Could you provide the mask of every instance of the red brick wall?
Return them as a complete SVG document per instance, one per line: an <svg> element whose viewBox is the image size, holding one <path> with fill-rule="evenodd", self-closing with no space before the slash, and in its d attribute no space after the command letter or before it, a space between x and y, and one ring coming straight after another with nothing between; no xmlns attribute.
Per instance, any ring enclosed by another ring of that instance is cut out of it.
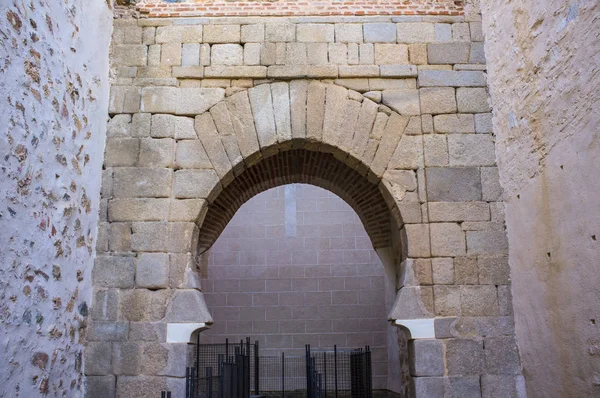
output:
<svg viewBox="0 0 600 398"><path fill-rule="evenodd" d="M301 354L307 342L315 347L357 347L369 345L373 348L375 384L376 388L385 388L387 369L387 332L390 327L385 321L384 286L384 270L356 213L343 200L326 190L311 185L295 184L271 189L256 196L243 205L225 229L208 254L208 265L204 267L203 289L207 303L215 321L213 328L201 334L202 342L223 341L227 337L234 341L249 335L260 342L264 355L276 355L282 351ZM288 190L286 212L286 186Z"/></svg>
<svg viewBox="0 0 600 398"><path fill-rule="evenodd" d="M137 5L138 10L143 14L153 17L215 16L298 16L365 15L462 15L464 11L464 0L354 0L332 1L229 1L192 1L176 3L169 3L159 0L142 0Z"/></svg>

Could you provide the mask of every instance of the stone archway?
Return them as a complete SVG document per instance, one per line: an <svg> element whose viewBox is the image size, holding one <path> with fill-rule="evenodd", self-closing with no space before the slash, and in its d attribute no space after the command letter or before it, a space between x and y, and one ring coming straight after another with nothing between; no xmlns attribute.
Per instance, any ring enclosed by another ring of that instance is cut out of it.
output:
<svg viewBox="0 0 600 398"><path fill-rule="evenodd" d="M98 257L93 273L95 293L86 359L91 382L112 385L117 396L142 396L167 388L178 392L185 369L180 360L192 333L213 323L203 297L194 261L195 255L209 248L240 205L258 192L290 182L306 182L329 189L347 201L357 212L387 270L389 320L410 330L412 355L411 372L416 378L415 391L428 383L444 383L444 342L436 339L441 331L449 334L455 319L439 319L443 328L437 326L435 316L459 315L453 311L462 304L449 302L445 310L443 294L450 300L456 300L455 289L440 289L440 312L434 306L431 254L443 265L466 253L464 232L454 218L469 219L468 211L480 209L477 204L451 202L481 199L480 175L469 168L424 168L421 118L402 115L344 87L319 81L294 80L261 84L246 90L198 89L147 87L141 90L141 113L135 114L138 138L113 138L108 140L103 195L107 202L108 250ZM171 112L181 116L161 114L174 96L184 97ZM476 290L473 297L487 297L487 291Z"/></svg>

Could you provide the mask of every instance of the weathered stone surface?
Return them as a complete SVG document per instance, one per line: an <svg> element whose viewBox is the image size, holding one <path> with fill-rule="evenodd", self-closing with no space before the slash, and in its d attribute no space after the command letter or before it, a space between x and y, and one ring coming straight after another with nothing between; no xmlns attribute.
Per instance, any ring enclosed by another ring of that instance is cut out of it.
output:
<svg viewBox="0 0 600 398"><path fill-rule="evenodd" d="M297 41L302 42L334 42L334 25L328 24L298 24L296 27L296 37Z"/></svg>
<svg viewBox="0 0 600 398"><path fill-rule="evenodd" d="M470 254L500 254L508 252L508 244L505 231L467 231L467 248Z"/></svg>
<svg viewBox="0 0 600 398"><path fill-rule="evenodd" d="M409 343L409 359L411 376L440 376L444 375L443 344L441 340L411 340Z"/></svg>
<svg viewBox="0 0 600 398"><path fill-rule="evenodd" d="M260 55L261 43L247 43L244 45L243 60L244 65L260 65Z"/></svg>
<svg viewBox="0 0 600 398"><path fill-rule="evenodd" d="M91 398L102 398L116 396L116 379L114 375L109 375L105 376L89 376L85 378L86 393L86 397ZM110 350L108 352L110 355Z"/></svg>
<svg viewBox="0 0 600 398"><path fill-rule="evenodd" d="M205 301L201 292L193 289L185 290L177 290L169 305L165 318L169 322L203 322L212 325L213 321L206 306ZM196 309L192 313L189 310L190 306Z"/></svg>
<svg viewBox="0 0 600 398"><path fill-rule="evenodd" d="M249 100L247 92L240 92L227 98L226 102L237 139L240 151L246 162L251 164L259 155L259 145Z"/></svg>
<svg viewBox="0 0 600 398"><path fill-rule="evenodd" d="M406 232L407 248L407 255L414 258L419 257L430 257L431 253L429 235L430 226L427 224L408 224L404 226Z"/></svg>
<svg viewBox="0 0 600 398"><path fill-rule="evenodd" d="M492 126L492 117L491 113L485 113L483 114L478 114L474 115L475 124L475 128L477 133L490 133L493 131Z"/></svg>
<svg viewBox="0 0 600 398"><path fill-rule="evenodd" d="M220 189L219 177L214 170L180 170L175 173L173 185L173 195L177 198L206 198L213 199L211 194L215 195Z"/></svg>
<svg viewBox="0 0 600 398"><path fill-rule="evenodd" d="M291 42L295 40L296 36L296 25L288 23L270 23L266 25L265 36L265 40L269 42ZM323 40L317 40L320 41L325 41Z"/></svg>
<svg viewBox="0 0 600 398"><path fill-rule="evenodd" d="M361 43L363 40L363 30L361 24L337 23L335 26L335 42L357 43Z"/></svg>
<svg viewBox="0 0 600 398"><path fill-rule="evenodd" d="M241 30L241 41L245 43L254 43L263 42L265 39L265 24L252 24L250 25L242 25Z"/></svg>
<svg viewBox="0 0 600 398"><path fill-rule="evenodd" d="M450 164L452 166L491 166L495 164L495 150L492 136L488 134L450 134L448 137L448 145Z"/></svg>
<svg viewBox="0 0 600 398"><path fill-rule="evenodd" d="M172 167L175 150L175 140L168 138L157 139L149 138L140 139L140 149L138 165L142 167L148 167L152 166L157 167Z"/></svg>
<svg viewBox="0 0 600 398"><path fill-rule="evenodd" d="M206 43L236 43L240 42L241 34L241 30L240 25L227 25L216 24L212 25L204 25L203 40Z"/></svg>
<svg viewBox="0 0 600 398"><path fill-rule="evenodd" d="M416 66L412 65L393 64L391 65L380 65L380 76L383 78L400 78L417 77L417 70Z"/></svg>
<svg viewBox="0 0 600 398"><path fill-rule="evenodd" d="M381 178L389 163L406 128L409 119L403 116L396 114L392 114L388 120L374 158L369 173Z"/></svg>
<svg viewBox="0 0 600 398"><path fill-rule="evenodd" d="M198 66L200 61L200 43L192 43L190 44L183 44L182 49L182 66Z"/></svg>
<svg viewBox="0 0 600 398"><path fill-rule="evenodd" d="M151 113L175 113L177 105L178 89L174 87L145 87L142 91L141 111Z"/></svg>
<svg viewBox="0 0 600 398"><path fill-rule="evenodd" d="M382 103L388 106L402 115L420 115L419 92L418 90L403 89L405 90L384 90L382 94Z"/></svg>
<svg viewBox="0 0 600 398"><path fill-rule="evenodd" d="M479 283L477 264L477 258L472 256L461 256L459 257L455 257L454 261L455 277L455 283L462 285L475 285Z"/></svg>
<svg viewBox="0 0 600 398"><path fill-rule="evenodd" d="M408 64L408 46L403 44L391 44L377 43L374 44L375 54L375 63L380 65L399 64Z"/></svg>
<svg viewBox="0 0 600 398"><path fill-rule="evenodd" d="M471 49L469 59L469 63L472 64L480 64L484 65L486 62L486 60L484 48L484 43L472 43L471 45Z"/></svg>
<svg viewBox="0 0 600 398"><path fill-rule="evenodd" d="M177 143L175 158L175 164L177 168L192 169L196 168L203 169L209 169L213 167L200 140L182 140Z"/></svg>
<svg viewBox="0 0 600 398"><path fill-rule="evenodd" d="M334 85L328 85L326 89L325 110L323 126L322 141L336 147L339 141L341 132L340 128L343 122L344 112L348 95L348 91L345 88Z"/></svg>
<svg viewBox="0 0 600 398"><path fill-rule="evenodd" d="M115 169L113 174L114 184L114 197L169 197L171 190L170 188L172 179L172 170L165 168L120 167Z"/></svg>
<svg viewBox="0 0 600 398"><path fill-rule="evenodd" d="M426 43L434 41L435 39L434 25L430 23L400 23L396 24L397 34L397 41L400 43Z"/></svg>
<svg viewBox="0 0 600 398"><path fill-rule="evenodd" d="M463 316L499 316L496 287L492 285L487 285L483 286L460 286L461 296L461 312Z"/></svg>
<svg viewBox="0 0 600 398"><path fill-rule="evenodd" d="M113 372L117 375L136 375L140 373L142 366L142 343L136 342L125 342L121 343L112 343L112 352Z"/></svg>
<svg viewBox="0 0 600 398"><path fill-rule="evenodd" d="M156 33L155 40L157 44L170 43L198 43L202 41L202 25L173 25L169 26L156 27Z"/></svg>
<svg viewBox="0 0 600 398"><path fill-rule="evenodd" d="M136 286L150 289L165 288L168 286L169 265L169 255L165 253L142 253L138 255L136 267Z"/></svg>
<svg viewBox="0 0 600 398"><path fill-rule="evenodd" d="M265 84L254 87L248 90L248 94L253 115L258 138L262 151L267 151L267 154L276 148L273 147L277 140L272 96L270 86Z"/></svg>
<svg viewBox="0 0 600 398"><path fill-rule="evenodd" d="M431 250L433 256L451 256L464 255L466 252L466 242L464 233L458 224L454 223L434 223L430 225L431 235Z"/></svg>
<svg viewBox="0 0 600 398"><path fill-rule="evenodd" d="M483 113L490 112L491 108L488 102L487 92L485 88L469 88L463 87L456 90L456 97L458 105L458 112L465 113Z"/></svg>
<svg viewBox="0 0 600 398"><path fill-rule="evenodd" d="M429 218L431 222L466 221L486 221L490 220L490 216L489 205L485 202L431 202L429 205Z"/></svg>
<svg viewBox="0 0 600 398"><path fill-rule="evenodd" d="M423 167L423 142L421 136L417 136L403 135L391 159L388 167L391 169L409 169L414 170Z"/></svg>
<svg viewBox="0 0 600 398"><path fill-rule="evenodd" d="M484 375L481 377L482 393L482 398L511 398L515 397L520 398L524 398L527 396L525 388L525 381L523 376L491 375Z"/></svg>
<svg viewBox="0 0 600 398"><path fill-rule="evenodd" d="M166 43L161 46L161 51L160 66L168 66L181 65L181 44L177 43Z"/></svg>
<svg viewBox="0 0 600 398"><path fill-rule="evenodd" d="M203 114L196 117L195 122L195 128L198 136L208 156L213 167L224 184L228 184L233 179L232 170L232 166L230 163L211 115L209 112Z"/></svg>
<svg viewBox="0 0 600 398"><path fill-rule="evenodd" d="M379 77L380 73L379 67L375 65L355 65L350 66L340 65L338 68L339 77L342 78L368 77Z"/></svg>
<svg viewBox="0 0 600 398"><path fill-rule="evenodd" d="M478 168L427 168L426 172L427 176L427 193L429 201L466 201L481 200L481 187L480 174Z"/></svg>
<svg viewBox="0 0 600 398"><path fill-rule="evenodd" d="M443 133L471 133L475 132L473 115L468 114L450 114L446 115L438 115L434 117L434 127L436 132Z"/></svg>
<svg viewBox="0 0 600 398"><path fill-rule="evenodd" d="M363 25L364 33L364 41L368 43L393 42L396 42L396 25L391 23L366 23Z"/></svg>
<svg viewBox="0 0 600 398"><path fill-rule="evenodd" d="M448 339L446 342L446 364L449 375L476 375L484 372L485 366L485 362L483 345L481 341L477 341L466 339Z"/></svg>
<svg viewBox="0 0 600 398"><path fill-rule="evenodd" d="M242 46L238 44L217 44L212 46L211 51L211 65L242 65L244 62L244 55L243 57L244 50Z"/></svg>
<svg viewBox="0 0 600 398"><path fill-rule="evenodd" d="M437 166L448 166L449 162L446 135L440 134L428 134L423 137L424 151L424 161L426 167Z"/></svg>
<svg viewBox="0 0 600 398"><path fill-rule="evenodd" d="M483 194L483 200L488 201L497 201L502 199L502 187L500 186L498 168L496 167L482 167L481 170L482 190Z"/></svg>
<svg viewBox="0 0 600 398"><path fill-rule="evenodd" d="M411 391L414 391L415 396L420 397L420 396L427 397L443 397L445 389L444 388L444 377L412 377L411 380Z"/></svg>
<svg viewBox="0 0 600 398"><path fill-rule="evenodd" d="M307 115L311 115L307 119L306 136L309 141L320 141L322 137L322 133L325 110L325 96L326 88L323 84L316 82L312 82L308 85L307 96Z"/></svg>
<svg viewBox="0 0 600 398"><path fill-rule="evenodd" d="M291 114L290 107L290 89L288 84L283 82L271 84L271 91L273 103L273 108L277 137L277 141L281 143L292 140Z"/></svg>
<svg viewBox="0 0 600 398"><path fill-rule="evenodd" d="M151 114L147 113L137 113L132 116L131 133L132 137L146 137L150 136L151 124Z"/></svg>
<svg viewBox="0 0 600 398"><path fill-rule="evenodd" d="M204 68L204 74L206 78L233 78L237 79L256 78L267 78L267 68L263 66L211 66Z"/></svg>
<svg viewBox="0 0 600 398"><path fill-rule="evenodd" d="M133 287L135 270L135 259L131 257L111 256L100 256L96 258L92 272L92 279L95 286L102 287L106 287L129 288Z"/></svg>
<svg viewBox="0 0 600 398"><path fill-rule="evenodd" d="M164 222L137 222L132 224L131 246L133 251L148 251L146 252L166 251L167 247L165 238L168 233L168 223Z"/></svg>
<svg viewBox="0 0 600 398"><path fill-rule="evenodd" d="M454 264L452 258L433 258L431 261L432 270L433 274L433 283L437 285L438 284L454 284Z"/></svg>
<svg viewBox="0 0 600 398"><path fill-rule="evenodd" d="M111 374L111 343L107 342L89 342L86 347L84 354L86 358L85 375L95 375L99 376Z"/></svg>
<svg viewBox="0 0 600 398"><path fill-rule="evenodd" d="M224 98L225 90L220 88L212 88L208 89L204 88L179 88L177 93L176 106L176 114L181 115L194 115L203 113Z"/></svg>
<svg viewBox="0 0 600 398"><path fill-rule="evenodd" d="M461 87L461 86L470 87L485 87L486 83L486 78L484 73L479 71L458 71L436 70L420 70L418 73L419 84L421 87L438 86Z"/></svg>
<svg viewBox="0 0 600 398"><path fill-rule="evenodd" d="M466 42L456 42L454 43L434 43L428 44L427 51L428 49L428 60L430 64L451 64L466 63L469 61L470 47L470 43Z"/></svg>
<svg viewBox="0 0 600 398"><path fill-rule="evenodd" d="M290 99L291 105L290 105L292 133L293 138L306 138L306 110L307 102L308 82L304 80L296 80L291 82L290 83Z"/></svg>
<svg viewBox="0 0 600 398"><path fill-rule="evenodd" d="M128 322L102 321L92 321L88 327L86 335L88 341L123 341L127 339L129 328Z"/></svg>
<svg viewBox="0 0 600 398"><path fill-rule="evenodd" d="M143 45L113 45L113 51L112 56L115 63L120 66L146 66L147 52L147 46Z"/></svg>
<svg viewBox="0 0 600 398"><path fill-rule="evenodd" d="M420 104L422 113L432 114L453 113L457 112L457 106L455 93L455 89L448 87L437 87L433 88L423 88L419 90Z"/></svg>
<svg viewBox="0 0 600 398"><path fill-rule="evenodd" d="M427 64L427 48L426 44L420 43L409 44L409 59L411 64L419 65L423 65Z"/></svg>
<svg viewBox="0 0 600 398"><path fill-rule="evenodd" d="M140 140L136 138L108 138L106 144L106 149L104 162L106 167L119 166L135 166L138 161L138 159L140 148Z"/></svg>
<svg viewBox="0 0 600 398"><path fill-rule="evenodd" d="M132 115L124 114L118 114L111 118L108 123L107 130L107 137L128 137L132 135ZM139 114L135 114L134 117Z"/></svg>
<svg viewBox="0 0 600 398"><path fill-rule="evenodd" d="M141 221L146 220L150 221L165 220L168 215L168 199L139 199L130 198L126 199L111 199L108 205L108 219L111 221Z"/></svg>
<svg viewBox="0 0 600 398"><path fill-rule="evenodd" d="M460 290L458 286L444 285L437 285L433 287L434 293L435 312L437 316L455 316L460 315Z"/></svg>
<svg viewBox="0 0 600 398"><path fill-rule="evenodd" d="M508 264L508 258L505 256L479 256L477 261L479 272L479 280L481 284L502 285L510 285L510 270Z"/></svg>

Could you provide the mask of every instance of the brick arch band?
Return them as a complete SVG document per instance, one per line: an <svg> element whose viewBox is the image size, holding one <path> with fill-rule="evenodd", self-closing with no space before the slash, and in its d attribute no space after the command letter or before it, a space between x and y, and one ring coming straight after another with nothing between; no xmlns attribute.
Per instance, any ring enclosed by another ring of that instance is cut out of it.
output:
<svg viewBox="0 0 600 398"><path fill-rule="evenodd" d="M200 229L198 253L203 253L211 247L239 208L252 197L266 190L282 185L294 183L303 183L315 185L331 191L346 201L357 213L365 227L375 249L391 246L391 219L390 211L381 191L365 177L329 153L299 149L291 149L273 155L246 169L229 184L208 207L208 211Z"/></svg>

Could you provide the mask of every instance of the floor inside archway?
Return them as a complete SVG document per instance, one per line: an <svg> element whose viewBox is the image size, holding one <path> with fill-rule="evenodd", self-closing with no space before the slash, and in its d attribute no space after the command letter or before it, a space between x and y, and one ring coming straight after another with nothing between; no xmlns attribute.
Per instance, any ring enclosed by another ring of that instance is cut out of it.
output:
<svg viewBox="0 0 600 398"><path fill-rule="evenodd" d="M262 355L303 354L305 343L318 348L341 347L353 348L369 345L373 353L373 373L374 389L387 388L388 354L387 341L391 326L386 322L384 283L385 273L381 261L375 252L362 224L354 210L340 198L324 189L304 184L291 184L266 191L252 198L241 207L203 260L201 267L203 292L215 322L211 329L201 334L201 343L236 341L247 336L259 341Z"/></svg>

